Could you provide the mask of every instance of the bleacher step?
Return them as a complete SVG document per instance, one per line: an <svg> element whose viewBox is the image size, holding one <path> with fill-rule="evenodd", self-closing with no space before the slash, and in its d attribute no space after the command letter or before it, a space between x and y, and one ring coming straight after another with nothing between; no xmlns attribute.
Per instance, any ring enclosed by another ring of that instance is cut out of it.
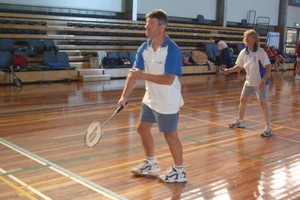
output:
<svg viewBox="0 0 300 200"><path fill-rule="evenodd" d="M84 75L105 75L105 69L99 69L101 68L93 69L90 68L86 69L76 69L78 72L79 76Z"/></svg>
<svg viewBox="0 0 300 200"><path fill-rule="evenodd" d="M109 80L111 79L111 75L107 74L105 75L81 75L79 76L79 80L83 82L92 81L100 81Z"/></svg>

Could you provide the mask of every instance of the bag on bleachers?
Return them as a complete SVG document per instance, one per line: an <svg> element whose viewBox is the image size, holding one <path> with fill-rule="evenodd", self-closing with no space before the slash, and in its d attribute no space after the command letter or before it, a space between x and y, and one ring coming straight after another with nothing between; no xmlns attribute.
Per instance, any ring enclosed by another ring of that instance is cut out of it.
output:
<svg viewBox="0 0 300 200"><path fill-rule="evenodd" d="M118 52L108 52L106 57L104 57L102 63L103 61L103 66L109 68L116 68L118 64Z"/></svg>
<svg viewBox="0 0 300 200"><path fill-rule="evenodd" d="M120 51L122 52L118 52L118 63L119 67L125 67L125 68L132 65L132 64L129 57L129 52Z"/></svg>
<svg viewBox="0 0 300 200"><path fill-rule="evenodd" d="M206 53L202 51L193 51L192 54L192 58L195 63L199 65L203 65L205 64L207 59L208 59L208 57Z"/></svg>
<svg viewBox="0 0 300 200"><path fill-rule="evenodd" d="M12 66L15 67L19 67L23 68L21 67L26 67L28 66L28 62L27 58L23 55L19 54L15 54L13 58L13 61Z"/></svg>
<svg viewBox="0 0 300 200"><path fill-rule="evenodd" d="M127 65L131 65L131 63L129 59L130 58L124 57L120 58L118 58L118 65L124 65L122 66Z"/></svg>
<svg viewBox="0 0 300 200"><path fill-rule="evenodd" d="M99 60L97 57L89 57L90 68L99 68L100 67Z"/></svg>
<svg viewBox="0 0 300 200"><path fill-rule="evenodd" d="M52 69L64 69L65 68L63 63L55 62L51 62L47 64L49 65L48 66Z"/></svg>
<svg viewBox="0 0 300 200"><path fill-rule="evenodd" d="M117 67L118 63L118 59L115 57L107 58L109 57L104 57L102 61L103 67L110 68L112 68Z"/></svg>
<svg viewBox="0 0 300 200"><path fill-rule="evenodd" d="M50 67L50 69L66 69L70 67L69 63L68 56L65 52L58 52L56 53L52 51L45 51L43 54L43 65Z"/></svg>

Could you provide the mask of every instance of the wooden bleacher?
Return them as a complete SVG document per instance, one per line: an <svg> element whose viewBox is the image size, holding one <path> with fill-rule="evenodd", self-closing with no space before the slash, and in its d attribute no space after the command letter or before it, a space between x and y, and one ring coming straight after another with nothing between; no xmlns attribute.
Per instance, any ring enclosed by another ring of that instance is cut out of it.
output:
<svg viewBox="0 0 300 200"><path fill-rule="evenodd" d="M77 72L72 72L69 79L76 80L76 76L80 75L80 69L90 69L89 54L94 53L100 50L108 51L136 51L140 44L146 40L144 28L145 21L136 21L120 19L112 19L92 17L83 17L26 13L0 12L0 38L9 38L14 40L15 44L15 49L24 48L30 39L50 39L54 41L58 51L66 52L68 54L71 67L78 69ZM195 24L169 23L167 33L180 47L182 51L196 51L203 50L203 44L208 43L213 43L213 38L218 37L226 40L229 46L234 46L242 43L243 33L246 28L222 27L218 26ZM43 71L35 72L30 71L26 72L17 72L17 74L27 82L31 82L51 80L57 80L54 78L48 78L42 75ZM184 74L216 73L213 71L209 71L206 65L201 66L189 66L184 68ZM126 76L128 69L120 68L105 69L105 71L114 78L121 78ZM37 56L33 57L29 57L29 66L41 65L42 61L42 56ZM67 79L68 74L65 69L56 73L52 72L54 77L57 76L58 80ZM10 81L7 77L1 78L0 83L6 83ZM263 35L260 39L262 44L266 43L267 38ZM57 73L66 73L62 76L58 76ZM40 81L38 77L42 77Z"/></svg>

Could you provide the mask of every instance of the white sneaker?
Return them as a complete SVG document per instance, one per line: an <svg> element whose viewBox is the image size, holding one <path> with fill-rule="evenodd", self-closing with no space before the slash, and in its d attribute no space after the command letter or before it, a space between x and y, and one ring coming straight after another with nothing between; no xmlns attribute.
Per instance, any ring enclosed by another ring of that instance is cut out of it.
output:
<svg viewBox="0 0 300 200"><path fill-rule="evenodd" d="M171 183L177 182L179 183L186 182L187 179L185 170L184 169L184 168L181 170L180 171L178 170L174 167L171 168L171 169L164 174L159 176L159 179L164 182Z"/></svg>
<svg viewBox="0 0 300 200"><path fill-rule="evenodd" d="M283 64L280 63L279 66L280 64L280 71L286 71L286 70Z"/></svg>
<svg viewBox="0 0 300 200"><path fill-rule="evenodd" d="M272 134L272 128L265 128L265 129L261 134L262 137L270 137Z"/></svg>
<svg viewBox="0 0 300 200"><path fill-rule="evenodd" d="M156 162L152 164L151 165L147 159L144 159L143 162L136 167L131 170L132 173L136 175L156 175L160 170L160 168L157 162Z"/></svg>
<svg viewBox="0 0 300 200"><path fill-rule="evenodd" d="M245 121L243 120L238 119L228 125L230 128L245 128Z"/></svg>
<svg viewBox="0 0 300 200"><path fill-rule="evenodd" d="M300 75L296 75L295 78L296 80L300 80Z"/></svg>

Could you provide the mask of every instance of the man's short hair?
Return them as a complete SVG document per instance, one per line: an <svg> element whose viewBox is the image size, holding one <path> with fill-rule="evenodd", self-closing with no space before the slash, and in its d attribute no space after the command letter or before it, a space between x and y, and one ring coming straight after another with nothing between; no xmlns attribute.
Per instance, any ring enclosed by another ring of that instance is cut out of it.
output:
<svg viewBox="0 0 300 200"><path fill-rule="evenodd" d="M168 23L168 16L166 12L164 10L160 9L156 9L152 11L148 13L147 13L145 17L148 18L154 18L158 19L160 25L167 25Z"/></svg>

